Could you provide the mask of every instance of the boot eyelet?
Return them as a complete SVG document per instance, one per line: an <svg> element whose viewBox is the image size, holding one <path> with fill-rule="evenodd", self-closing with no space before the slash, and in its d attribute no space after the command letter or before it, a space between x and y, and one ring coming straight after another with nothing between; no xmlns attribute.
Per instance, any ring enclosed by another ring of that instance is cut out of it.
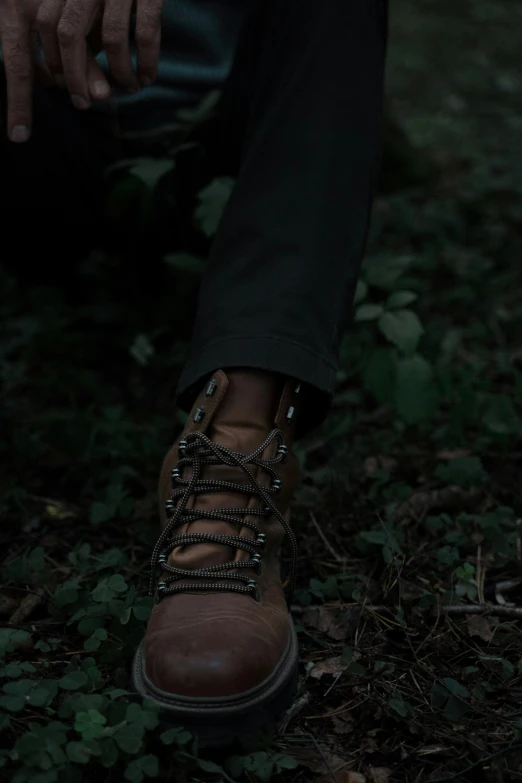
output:
<svg viewBox="0 0 522 783"><path fill-rule="evenodd" d="M175 467L171 472L171 475L172 481L176 481L180 479L181 475L179 468Z"/></svg>
<svg viewBox="0 0 522 783"><path fill-rule="evenodd" d="M201 406L196 410L193 417L193 421L198 424L204 417L205 413L204 408L205 407Z"/></svg>
<svg viewBox="0 0 522 783"><path fill-rule="evenodd" d="M183 456L183 454L187 446L187 441L184 437L179 443L178 445L178 449L179 453Z"/></svg>
<svg viewBox="0 0 522 783"><path fill-rule="evenodd" d="M162 581L158 583L158 588L157 586L158 592L161 592L167 589L168 586L166 582L164 581Z"/></svg>
<svg viewBox="0 0 522 783"><path fill-rule="evenodd" d="M266 534L262 533L259 533L256 540L256 544L260 546L265 544L266 542Z"/></svg>
<svg viewBox="0 0 522 783"><path fill-rule="evenodd" d="M290 406L287 413L286 418L287 422L290 423L295 413L295 408L294 406Z"/></svg>
<svg viewBox="0 0 522 783"><path fill-rule="evenodd" d="M167 557L165 554L161 554L158 559L158 563L166 563L167 561Z"/></svg>
<svg viewBox="0 0 522 783"><path fill-rule="evenodd" d="M207 387L206 392L206 397L212 396L214 393L217 387L217 381L213 378L212 378Z"/></svg>
<svg viewBox="0 0 522 783"><path fill-rule="evenodd" d="M261 555L257 553L252 556L251 561L253 565L254 570L258 573L259 573L261 566Z"/></svg>
<svg viewBox="0 0 522 783"><path fill-rule="evenodd" d="M282 486L282 481L278 478L273 481L272 488L275 492L279 492Z"/></svg>
<svg viewBox="0 0 522 783"><path fill-rule="evenodd" d="M247 584L246 586L252 594L253 598L258 602L259 602L260 598L258 586L256 581L252 579L249 579Z"/></svg>
<svg viewBox="0 0 522 783"><path fill-rule="evenodd" d="M167 516L171 516L174 512L175 508L175 505L173 499L169 499L165 504L165 511Z"/></svg>

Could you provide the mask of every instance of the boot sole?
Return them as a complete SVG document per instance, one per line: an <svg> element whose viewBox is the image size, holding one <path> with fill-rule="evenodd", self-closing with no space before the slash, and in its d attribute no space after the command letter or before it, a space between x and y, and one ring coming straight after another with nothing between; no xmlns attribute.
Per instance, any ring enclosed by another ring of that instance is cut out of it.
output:
<svg viewBox="0 0 522 783"><path fill-rule="evenodd" d="M291 631L289 645L278 667L270 677L258 686L244 693L228 697L205 698L176 695L157 688L148 678L144 670L143 641L135 653L132 670L132 683L135 690L141 697L152 700L160 709L160 718L168 725L183 727L198 737L200 747L216 748L230 746L250 735L273 733L281 717L292 704L296 694L298 674L298 641L293 623L290 619Z"/></svg>

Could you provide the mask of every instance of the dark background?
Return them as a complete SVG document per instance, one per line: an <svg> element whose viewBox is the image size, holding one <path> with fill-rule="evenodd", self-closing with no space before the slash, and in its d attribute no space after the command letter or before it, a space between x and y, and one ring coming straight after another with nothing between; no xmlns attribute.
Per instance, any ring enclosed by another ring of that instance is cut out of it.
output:
<svg viewBox="0 0 522 783"><path fill-rule="evenodd" d="M148 616L148 560L157 535L155 486L162 458L185 418L173 405L173 393L191 331L191 315L208 248L232 183L230 161L215 156L210 122L199 128L191 146L153 164L143 159L108 177L100 217L78 228L58 215L29 220L19 213L25 231L12 243L4 211L0 273L2 407L0 496L2 563L0 654L4 656L0 701L0 772L13 781L141 780L160 771L163 779L267 780L280 774L287 780L380 783L434 781L501 783L522 780L522 641L517 617L522 610L521 560L522 288L520 265L522 246L522 67L519 48L522 7L514 0L393 0L388 71L385 148L381 184L352 324L343 343L337 400L325 425L297 445L304 475L293 517L301 552L299 586L294 608L302 645L302 684L297 708L269 750L201 761L189 736L163 736L150 709L129 708L129 666Z"/></svg>

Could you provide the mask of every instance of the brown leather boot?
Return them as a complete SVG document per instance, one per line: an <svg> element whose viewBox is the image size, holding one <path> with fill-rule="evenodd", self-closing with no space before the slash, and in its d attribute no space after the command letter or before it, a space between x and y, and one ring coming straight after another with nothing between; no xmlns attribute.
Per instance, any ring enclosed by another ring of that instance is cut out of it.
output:
<svg viewBox="0 0 522 783"><path fill-rule="evenodd" d="M205 745L226 745L238 737L269 728L292 701L297 679L298 653L296 636L285 598L279 567L279 551L286 532L292 558L289 580L290 593L295 581L296 539L289 525L291 498L300 478L297 458L290 452L299 404L300 382L255 370L217 371L201 391L182 433L164 460L159 486L162 532L152 555L151 594L154 590L156 571L161 570L153 611L144 637L134 660L133 678L136 691L161 705L171 721L194 731Z"/></svg>

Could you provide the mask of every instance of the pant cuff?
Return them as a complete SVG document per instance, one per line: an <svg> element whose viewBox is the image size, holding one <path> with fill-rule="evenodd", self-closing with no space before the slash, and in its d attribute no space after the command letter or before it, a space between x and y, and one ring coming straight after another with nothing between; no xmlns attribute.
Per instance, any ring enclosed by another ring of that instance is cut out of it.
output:
<svg viewBox="0 0 522 783"><path fill-rule="evenodd" d="M242 337L228 338L211 343L200 349L193 350L179 378L176 395L178 407L189 412L205 381L215 370L236 367L247 367L275 372L294 378L304 383L304 409L298 420L296 438L301 437L319 426L324 420L330 409L335 390L336 368L329 362L298 343L275 337Z"/></svg>

